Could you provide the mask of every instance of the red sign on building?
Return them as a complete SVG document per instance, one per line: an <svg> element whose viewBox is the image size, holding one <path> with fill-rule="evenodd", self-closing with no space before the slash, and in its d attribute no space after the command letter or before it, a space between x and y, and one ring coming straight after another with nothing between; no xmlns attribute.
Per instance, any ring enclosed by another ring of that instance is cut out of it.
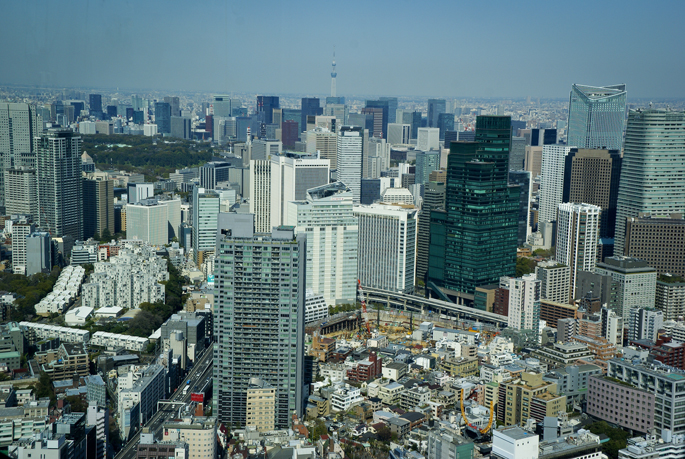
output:
<svg viewBox="0 0 685 459"><path fill-rule="evenodd" d="M191 401L203 403L204 401L204 394L202 393L191 393Z"/></svg>

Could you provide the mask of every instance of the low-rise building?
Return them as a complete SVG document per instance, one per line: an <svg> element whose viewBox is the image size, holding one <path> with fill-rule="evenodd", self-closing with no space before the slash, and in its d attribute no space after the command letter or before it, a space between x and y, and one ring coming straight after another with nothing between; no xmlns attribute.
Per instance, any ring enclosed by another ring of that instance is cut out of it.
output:
<svg viewBox="0 0 685 459"><path fill-rule="evenodd" d="M78 344L62 343L57 350L51 350L46 352L36 353L34 357L36 361L40 366L41 371L46 372L50 377L54 381L70 378L75 374L81 376L85 376L89 375L89 362L88 355L82 344Z"/></svg>
<svg viewBox="0 0 685 459"><path fill-rule="evenodd" d="M562 368L558 368L546 374L543 378L544 381L555 383L557 386L557 393L561 395L565 395L569 404L573 403L580 404L586 397L588 390L589 378L593 376L602 374L602 370L598 365L585 364L580 365L570 365Z"/></svg>
<svg viewBox="0 0 685 459"><path fill-rule="evenodd" d="M478 375L478 359L474 357L460 357L458 358L448 358L442 361L439 366L442 370L447 372L454 377L464 377Z"/></svg>
<svg viewBox="0 0 685 459"><path fill-rule="evenodd" d="M654 431L642 437L637 437L629 439L626 448L619 450L618 455L618 459L675 459L685 457L685 434L673 435L670 430L666 429L661 432L661 436L657 436Z"/></svg>
<svg viewBox="0 0 685 459"><path fill-rule="evenodd" d="M38 341L53 338L59 338L61 342L72 343L78 343L87 344L90 338L90 333L86 330L29 322L20 322L19 326L27 330L28 341L33 344Z"/></svg>
<svg viewBox="0 0 685 459"><path fill-rule="evenodd" d="M259 378L251 378L247 389L246 412L246 426L252 426L261 432L270 431L275 429L275 414L276 388Z"/></svg>
<svg viewBox="0 0 685 459"><path fill-rule="evenodd" d="M591 358L593 355L585 344L581 343L562 343L558 342L540 347L531 352L531 356L536 358L552 367L564 367L573 364L578 360Z"/></svg>
<svg viewBox="0 0 685 459"><path fill-rule="evenodd" d="M361 403L364 399L361 395L361 391L357 388L347 384L339 386L331 395L330 402L332 411L341 412L345 412L353 406Z"/></svg>
<svg viewBox="0 0 685 459"><path fill-rule="evenodd" d="M427 404L431 398L431 390L427 387L415 386L410 388L409 388L402 392L400 398L400 407L403 409L408 410Z"/></svg>
<svg viewBox="0 0 685 459"><path fill-rule="evenodd" d="M149 343L149 339L141 337L104 332L95 332L90 340L90 344L109 348L122 348L133 351L144 351Z"/></svg>
<svg viewBox="0 0 685 459"><path fill-rule="evenodd" d="M378 393L378 397L382 400L383 404L388 405L393 405L398 404L401 398L401 394L405 389L404 385L400 384L396 382L392 382L380 386Z"/></svg>
<svg viewBox="0 0 685 459"><path fill-rule="evenodd" d="M349 380L361 382L373 380L382 375L382 360L378 358L375 352L370 352L368 359L363 360L358 362L354 368L347 370L347 377Z"/></svg>
<svg viewBox="0 0 685 459"><path fill-rule="evenodd" d="M630 385L614 379L602 376L590 376L589 381L587 399L587 413L592 416L623 428L645 433L650 431L654 426L655 397L653 393L641 390Z"/></svg>
<svg viewBox="0 0 685 459"><path fill-rule="evenodd" d="M382 367L382 374L383 378L389 379L395 381L397 381L403 377L407 374L408 365L406 363L398 362L393 362L386 365Z"/></svg>
<svg viewBox="0 0 685 459"><path fill-rule="evenodd" d="M215 458L217 453L217 436L218 422L216 417L190 417L184 418L179 422L175 421L169 422L164 424L164 433L163 440L175 442L182 441L188 444L188 455L189 459L196 458Z"/></svg>

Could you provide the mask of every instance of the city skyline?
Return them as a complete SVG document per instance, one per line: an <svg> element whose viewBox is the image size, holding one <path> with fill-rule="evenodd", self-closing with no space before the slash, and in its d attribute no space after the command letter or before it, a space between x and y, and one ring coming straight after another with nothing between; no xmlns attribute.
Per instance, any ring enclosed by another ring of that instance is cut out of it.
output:
<svg viewBox="0 0 685 459"><path fill-rule="evenodd" d="M280 3L265 3L258 27L254 30L251 5L204 3L198 7L214 14L188 15L180 2L150 2L134 7L111 7L107 4L74 3L72 8L39 2L29 4L8 4L0 24L0 36L15 45L0 50L0 60L15 63L4 71L0 84L141 88L177 90L252 92L260 90L276 94L330 94L330 71L335 47L338 94L418 95L565 98L571 84L627 84L630 99L685 96L676 76L682 73L685 61L672 55L668 46L685 38L676 21L685 6L678 3L650 5L634 2L592 4L593 17L613 17L599 28L587 19L585 1L561 6L534 3L527 9L509 9L473 4L433 3L418 9L394 8L386 1L363 6L364 15L355 7L297 4L286 10ZM429 22L441 17L457 17L459 34L452 34L451 28L433 28L430 37L401 41L394 31L396 25ZM294 43L306 43L306 52L286 53L278 45L286 35ZM58 34L77 51L67 54L50 46ZM560 18L575 25L572 40L559 35ZM531 69L526 53L550 56L549 61ZM529 25L540 39L536 41L512 28L512 24ZM198 47L191 31L209 31L203 42L209 46ZM23 30L33 31L28 40L12 40Z"/></svg>

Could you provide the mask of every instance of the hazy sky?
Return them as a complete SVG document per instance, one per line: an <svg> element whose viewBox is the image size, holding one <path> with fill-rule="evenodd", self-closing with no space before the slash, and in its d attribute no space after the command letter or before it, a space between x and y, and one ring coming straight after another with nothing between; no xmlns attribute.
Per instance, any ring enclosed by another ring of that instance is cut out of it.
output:
<svg viewBox="0 0 685 459"><path fill-rule="evenodd" d="M0 83L31 84L77 87L107 87L240 92L329 94L332 53L335 45L338 71L338 95L352 94L499 97L567 97L571 83L596 85L626 83L630 97L685 97L685 26L685 1L556 1L404 1L270 1L196 1L100 0L94 1L0 0Z"/></svg>

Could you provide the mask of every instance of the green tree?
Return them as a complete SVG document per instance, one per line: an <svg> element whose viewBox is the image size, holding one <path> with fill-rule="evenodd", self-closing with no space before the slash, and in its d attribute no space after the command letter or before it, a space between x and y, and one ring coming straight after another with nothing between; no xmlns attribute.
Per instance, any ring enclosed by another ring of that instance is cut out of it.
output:
<svg viewBox="0 0 685 459"><path fill-rule="evenodd" d="M312 441L315 442L319 440L321 436L327 434L328 432L325 424L322 420L318 419L317 419L314 426L312 427L311 434Z"/></svg>
<svg viewBox="0 0 685 459"><path fill-rule="evenodd" d="M392 434L388 426L383 426L377 430L376 435L379 441L385 442L386 443L390 441L392 436Z"/></svg>
<svg viewBox="0 0 685 459"><path fill-rule="evenodd" d="M611 459L618 459L618 450L626 448L629 437L629 433L621 429L612 427L606 421L600 421L589 425L588 427L591 432L597 435L604 434L611 439L607 442L602 444L602 452L607 455Z"/></svg>
<svg viewBox="0 0 685 459"><path fill-rule="evenodd" d="M534 272L536 267L537 263L536 261L530 258L522 257L517 257L516 262L516 277L520 277L523 275L528 274Z"/></svg>
<svg viewBox="0 0 685 459"><path fill-rule="evenodd" d="M38 399L47 397L50 398L52 404L56 403L56 398L50 377L46 372L42 371L40 374L38 382L35 387L35 392L37 400Z"/></svg>

